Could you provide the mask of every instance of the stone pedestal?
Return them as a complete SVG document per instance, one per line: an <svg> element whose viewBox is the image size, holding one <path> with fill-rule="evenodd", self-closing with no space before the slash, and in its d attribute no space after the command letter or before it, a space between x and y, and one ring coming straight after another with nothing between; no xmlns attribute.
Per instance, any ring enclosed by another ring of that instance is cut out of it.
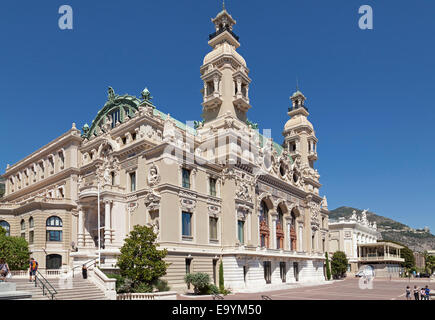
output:
<svg viewBox="0 0 435 320"><path fill-rule="evenodd" d="M16 285L15 283L7 282L0 282L0 300L29 300L32 298L32 294L28 292L16 291Z"/></svg>

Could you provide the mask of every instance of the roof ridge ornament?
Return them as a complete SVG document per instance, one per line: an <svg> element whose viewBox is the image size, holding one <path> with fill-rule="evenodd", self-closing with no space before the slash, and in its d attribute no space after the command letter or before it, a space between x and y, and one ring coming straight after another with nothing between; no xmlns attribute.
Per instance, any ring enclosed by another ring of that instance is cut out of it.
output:
<svg viewBox="0 0 435 320"><path fill-rule="evenodd" d="M141 92L141 96L143 100L145 100L149 101L153 99L153 97L152 97L150 92L147 87Z"/></svg>
<svg viewBox="0 0 435 320"><path fill-rule="evenodd" d="M108 88L108 101L114 101L117 96L115 93L114 89L110 86Z"/></svg>

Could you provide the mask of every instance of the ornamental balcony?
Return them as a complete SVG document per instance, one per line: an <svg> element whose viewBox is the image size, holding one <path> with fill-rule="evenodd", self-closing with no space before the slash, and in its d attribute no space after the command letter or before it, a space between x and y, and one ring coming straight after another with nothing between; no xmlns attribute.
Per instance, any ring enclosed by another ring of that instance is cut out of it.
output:
<svg viewBox="0 0 435 320"><path fill-rule="evenodd" d="M206 111L219 107L222 103L223 101L219 92L216 91L211 94L207 96L204 97L204 102L202 103L204 111Z"/></svg>
<svg viewBox="0 0 435 320"><path fill-rule="evenodd" d="M314 161L316 161L318 159L318 155L316 151L310 151L308 155L308 159Z"/></svg>
<svg viewBox="0 0 435 320"><path fill-rule="evenodd" d="M234 100L233 103L235 106L236 107L242 111L247 112L251 107L249 98L244 95L240 92L234 96Z"/></svg>

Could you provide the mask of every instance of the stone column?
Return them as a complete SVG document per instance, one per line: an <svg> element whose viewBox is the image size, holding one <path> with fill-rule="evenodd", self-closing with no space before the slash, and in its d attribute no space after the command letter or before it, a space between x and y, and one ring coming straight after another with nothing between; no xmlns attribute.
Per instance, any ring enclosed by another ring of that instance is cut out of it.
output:
<svg viewBox="0 0 435 320"><path fill-rule="evenodd" d="M277 249L276 229L277 223L277 213L275 212L271 212L270 214L272 221L270 233L270 248L273 249Z"/></svg>
<svg viewBox="0 0 435 320"><path fill-rule="evenodd" d="M84 216L83 209L82 207L78 207L78 246L83 246L85 245L84 240Z"/></svg>
<svg viewBox="0 0 435 320"><path fill-rule="evenodd" d="M104 239L105 247L106 247L111 244L111 202L113 201L107 200L103 203L105 203L105 226L104 231L105 229L104 235Z"/></svg>

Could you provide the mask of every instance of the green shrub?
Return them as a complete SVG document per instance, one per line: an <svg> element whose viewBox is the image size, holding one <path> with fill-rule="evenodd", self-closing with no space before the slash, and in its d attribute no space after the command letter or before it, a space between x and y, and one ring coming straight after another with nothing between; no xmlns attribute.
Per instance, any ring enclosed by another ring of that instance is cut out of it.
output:
<svg viewBox="0 0 435 320"><path fill-rule="evenodd" d="M208 274L204 273L198 273L194 274L188 274L185 276L185 280L186 284L190 285L190 284L194 286L194 292L196 295L200 295L207 294L210 282L210 278Z"/></svg>
<svg viewBox="0 0 435 320"><path fill-rule="evenodd" d="M170 291L170 288L167 281L159 279L153 283L153 286L160 292L165 292Z"/></svg>
<svg viewBox="0 0 435 320"><path fill-rule="evenodd" d="M121 289L120 288L124 286L125 280L125 278L118 274L109 273L105 275L111 279L116 279L116 290L118 293L122 293L118 291Z"/></svg>
<svg viewBox="0 0 435 320"><path fill-rule="evenodd" d="M336 251L333 255L331 263L332 275L336 278L340 278L344 277L345 273L346 273L348 264L348 260L345 253L341 251Z"/></svg>
<svg viewBox="0 0 435 320"><path fill-rule="evenodd" d="M208 287L208 294L213 294L218 295L220 292L217 286L213 284L210 284Z"/></svg>
<svg viewBox="0 0 435 320"><path fill-rule="evenodd" d="M153 292L153 286L147 283L140 283L140 284L135 286L133 289L134 293L149 293Z"/></svg>
<svg viewBox="0 0 435 320"><path fill-rule="evenodd" d="M224 295L225 295L225 296L230 294L232 293L231 289L227 288L225 288L221 291L219 292Z"/></svg>
<svg viewBox="0 0 435 320"><path fill-rule="evenodd" d="M6 230L0 226L0 258L5 259L8 265L11 270L27 270L28 266L30 254L27 241L23 238L17 237L6 236Z"/></svg>
<svg viewBox="0 0 435 320"><path fill-rule="evenodd" d="M134 293L135 291L135 289L134 284L132 280L127 278L124 278L124 280L117 291L117 293Z"/></svg>

